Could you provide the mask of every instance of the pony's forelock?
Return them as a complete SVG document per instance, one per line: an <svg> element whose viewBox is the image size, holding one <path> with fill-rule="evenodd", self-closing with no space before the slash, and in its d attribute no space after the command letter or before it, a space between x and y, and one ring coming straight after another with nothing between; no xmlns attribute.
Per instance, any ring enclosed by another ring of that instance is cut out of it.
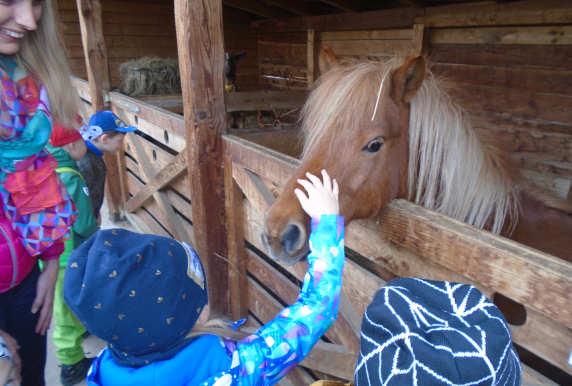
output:
<svg viewBox="0 0 572 386"><path fill-rule="evenodd" d="M310 152L319 141L336 138L341 130L355 132L362 126L364 117L371 118L375 109L377 95L381 81L392 69L396 68L397 60L392 60L386 62L372 61L359 63L351 65L341 65L334 67L318 80L317 86L310 95L301 112L302 130L304 141L303 159ZM384 103L380 99L379 104ZM382 89L381 94L386 92Z"/></svg>

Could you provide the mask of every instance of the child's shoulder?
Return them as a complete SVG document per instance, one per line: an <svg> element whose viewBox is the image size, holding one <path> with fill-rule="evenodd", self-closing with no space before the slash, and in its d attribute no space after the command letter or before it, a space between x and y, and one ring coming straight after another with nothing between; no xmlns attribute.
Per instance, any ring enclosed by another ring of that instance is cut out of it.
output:
<svg viewBox="0 0 572 386"><path fill-rule="evenodd" d="M225 347L224 339L214 335L202 335L192 339L187 346L170 359L154 362L146 366L138 368L127 367L116 364L109 350L104 350L93 363L88 380L94 385L106 385L108 380L113 380L112 384L135 385L148 385L150 379L163 379L167 384L176 385L197 385L216 374L222 373L230 368L231 357Z"/></svg>

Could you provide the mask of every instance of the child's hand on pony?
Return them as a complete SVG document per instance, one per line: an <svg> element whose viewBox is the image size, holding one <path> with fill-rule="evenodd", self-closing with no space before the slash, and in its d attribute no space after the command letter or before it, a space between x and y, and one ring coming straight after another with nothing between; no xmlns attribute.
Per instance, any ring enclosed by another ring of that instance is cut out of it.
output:
<svg viewBox="0 0 572 386"><path fill-rule="evenodd" d="M314 175L306 173L307 179L297 179L298 183L304 187L306 194L299 188L295 189L294 193L298 199L303 210L313 219L319 220L321 215L339 215L339 200L338 202L339 189L337 181L331 178L325 170L321 170L322 177L323 181Z"/></svg>

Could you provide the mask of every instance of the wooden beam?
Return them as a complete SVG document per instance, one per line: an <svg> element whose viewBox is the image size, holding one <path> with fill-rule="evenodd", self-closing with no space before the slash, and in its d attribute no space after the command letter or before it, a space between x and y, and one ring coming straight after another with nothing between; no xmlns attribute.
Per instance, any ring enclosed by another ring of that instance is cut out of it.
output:
<svg viewBox="0 0 572 386"><path fill-rule="evenodd" d="M223 82L224 56L222 14L222 0L207 1L175 0L175 14L181 83L184 105L184 119L187 144L189 177L192 182L190 196L193 207L193 223L196 240L195 246L207 268L210 309L212 315L228 314L229 304L228 264L218 256L227 256L225 230L223 156L221 135L226 127Z"/></svg>
<svg viewBox="0 0 572 386"><path fill-rule="evenodd" d="M317 39L317 32L313 29L308 29L307 32L307 85L309 89L310 89L318 77L319 70L318 61L318 49L319 43Z"/></svg>
<svg viewBox="0 0 572 386"><path fill-rule="evenodd" d="M128 113L138 117L138 119L143 119L153 123L158 126L163 127L181 137L185 137L185 124L184 119L181 115L157 108L151 104L130 97L117 92L109 92L109 98L111 103L115 108L123 110ZM137 124L134 120L131 124Z"/></svg>
<svg viewBox="0 0 572 386"><path fill-rule="evenodd" d="M247 279L246 273L247 269L247 259L245 247L243 225L244 221L242 208L243 204L243 196L241 191L233 177L233 167L231 159L227 156L225 159L224 169L225 177L225 195L226 223L229 266L229 290L232 295L230 302L231 316L235 320L248 316L248 302Z"/></svg>
<svg viewBox="0 0 572 386"><path fill-rule="evenodd" d="M79 18L79 22L81 31L83 49L88 78L90 98L94 112L105 108L104 94L110 89L109 69L106 46L103 34L101 4L100 0L76 0Z"/></svg>
<svg viewBox="0 0 572 386"><path fill-rule="evenodd" d="M241 91L225 94L226 112L284 109L287 110L301 107L304 103L307 95L306 91L270 91L264 90L262 91ZM166 96L146 96L140 99L148 104L175 112L182 112L183 106L182 95L168 95ZM132 102L131 109L136 108L141 109L140 103L136 104Z"/></svg>
<svg viewBox="0 0 572 386"><path fill-rule="evenodd" d="M382 232L388 240L453 271L461 274L482 285L496 290L512 299L535 309L572 329L572 309L568 306L569 296L572 291L572 264L552 256L507 239L501 238L403 200L394 200L389 209L384 211L380 221Z"/></svg>
<svg viewBox="0 0 572 386"><path fill-rule="evenodd" d="M184 230L184 226L180 222L172 207L172 205L169 199L164 192L155 189L152 193L160 209L163 213L163 217L166 223L163 225L180 241L190 243L194 242L188 236ZM143 176L146 181L152 181L153 177L157 175L157 172L145 153L142 146L141 142L143 139L134 135L131 141L133 145L136 158L140 166L140 170Z"/></svg>
<svg viewBox="0 0 572 386"><path fill-rule="evenodd" d="M278 18L290 15L290 13L284 13L279 11L274 8L265 5L255 0L224 0L224 5L234 8L265 18Z"/></svg>
<svg viewBox="0 0 572 386"><path fill-rule="evenodd" d="M261 31L268 32L305 31L312 29L319 31L354 30L381 29L404 28L410 28L414 23L415 17L423 16L425 10L412 8L398 8L378 11L355 13L344 13L320 16L314 16L282 19L269 21L265 20L252 23L252 27Z"/></svg>
<svg viewBox="0 0 572 386"><path fill-rule="evenodd" d="M430 7L425 8L425 13L417 18L416 22L425 24L425 27L466 27L470 26L531 25L564 24L569 24L572 20L572 6L569 1L555 0L538 1L534 0L516 1L499 4L491 3L485 4L478 2Z"/></svg>
<svg viewBox="0 0 572 386"><path fill-rule="evenodd" d="M275 7L283 9L289 12L299 16L305 16L313 14L309 9L306 2L302 0L264 0L265 3Z"/></svg>
<svg viewBox="0 0 572 386"><path fill-rule="evenodd" d="M175 178L181 174L185 169L187 165L187 152L183 151L171 162L153 175L147 181L147 185L136 193L125 205L125 209L129 212L133 212L135 211L157 192L166 186Z"/></svg>
<svg viewBox="0 0 572 386"><path fill-rule="evenodd" d="M254 111L261 110L288 109L299 108L304 104L307 94L305 91L249 91L247 92L234 92L225 95L226 109L227 112L240 111Z"/></svg>
<svg viewBox="0 0 572 386"><path fill-rule="evenodd" d="M73 76L72 77L72 83L78 93L80 97L80 98L90 103L91 103L91 98L90 93L89 84L86 80Z"/></svg>
<svg viewBox="0 0 572 386"><path fill-rule="evenodd" d="M110 80L108 59L103 32L102 15L100 0L76 0L84 55L89 86L89 94L92 107L92 113L107 108L107 104L104 97L110 88ZM122 197L125 190L121 183L126 180L121 174L125 172L119 168L125 163L121 159L123 153L119 152L115 154L105 154L104 159L107 166L106 184L105 188L107 205L111 218L115 220L120 219L123 202Z"/></svg>
<svg viewBox="0 0 572 386"><path fill-rule="evenodd" d="M320 0L321 2L329 5L333 7L341 10L347 12L354 12L357 10L353 4L352 6L352 2L345 0Z"/></svg>
<svg viewBox="0 0 572 386"><path fill-rule="evenodd" d="M572 45L572 26L512 26L510 27L487 27L434 29L430 34L430 41L432 45L437 44L460 44L491 45Z"/></svg>

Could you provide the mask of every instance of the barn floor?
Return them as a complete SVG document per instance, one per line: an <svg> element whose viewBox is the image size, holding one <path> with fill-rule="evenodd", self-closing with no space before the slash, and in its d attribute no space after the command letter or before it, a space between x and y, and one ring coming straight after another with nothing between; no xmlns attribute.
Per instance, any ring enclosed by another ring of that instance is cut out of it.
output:
<svg viewBox="0 0 572 386"><path fill-rule="evenodd" d="M59 379L60 369L56 360L54 351L55 349L52 342L52 330L50 328L48 342L48 352L45 376L46 386L61 386ZM93 336L91 336L84 341L84 350L87 357L93 357L97 355L103 347L104 345L103 341ZM119 227L135 231L135 228L128 222L113 223L109 218L105 204L101 211L102 215L102 228L112 228ZM85 381L76 385L83 385L87 385Z"/></svg>

